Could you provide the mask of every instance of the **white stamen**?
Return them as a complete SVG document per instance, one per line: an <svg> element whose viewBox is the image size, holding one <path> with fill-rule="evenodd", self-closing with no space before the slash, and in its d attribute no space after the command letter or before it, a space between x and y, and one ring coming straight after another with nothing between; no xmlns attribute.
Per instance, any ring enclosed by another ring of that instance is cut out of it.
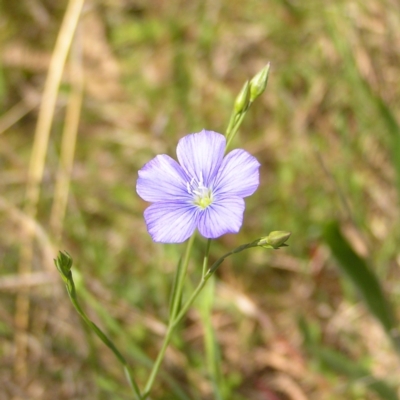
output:
<svg viewBox="0 0 400 400"><path fill-rule="evenodd" d="M187 190L189 194L194 195L194 203L204 209L213 202L212 190L204 185L202 172L198 180L195 177L191 178L190 182L186 182Z"/></svg>

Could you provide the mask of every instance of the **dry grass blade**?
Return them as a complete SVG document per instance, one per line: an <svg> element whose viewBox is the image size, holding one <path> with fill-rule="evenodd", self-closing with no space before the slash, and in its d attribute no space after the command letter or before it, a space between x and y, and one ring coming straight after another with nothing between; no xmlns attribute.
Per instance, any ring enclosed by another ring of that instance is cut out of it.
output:
<svg viewBox="0 0 400 400"><path fill-rule="evenodd" d="M82 59L80 50L80 42L76 40L72 50L72 57L70 70L71 72L71 93L69 97L67 108L66 117L62 139L60 159L57 173L53 204L51 212L50 224L53 231L56 242L60 241L62 233L62 225L66 210L69 189L74 157L77 134L81 111L83 92L83 80Z"/></svg>
<svg viewBox="0 0 400 400"><path fill-rule="evenodd" d="M34 272L28 275L17 275L5 276L1 277L0 282L0 291L9 291L18 290L21 288L30 287L52 283L59 281L59 277L56 273L44 272Z"/></svg>
<svg viewBox="0 0 400 400"><path fill-rule="evenodd" d="M22 118L35 108L38 104L37 100L24 99L15 105L4 114L3 115L0 120L0 135L4 133L8 129Z"/></svg>
<svg viewBox="0 0 400 400"><path fill-rule="evenodd" d="M67 55L78 23L84 0L70 0L59 32L49 68L35 132L33 147L29 164L25 212L31 218L36 218L37 204L39 199L40 185L42 178L50 131L53 119L57 96ZM14 367L17 377L25 378L27 371L26 363L27 343L26 331L29 323L29 290L27 287L18 294L16 304L15 324L16 328L15 339L16 353ZM30 230L22 244L19 266L19 275L30 274L33 248L32 247L32 231Z"/></svg>

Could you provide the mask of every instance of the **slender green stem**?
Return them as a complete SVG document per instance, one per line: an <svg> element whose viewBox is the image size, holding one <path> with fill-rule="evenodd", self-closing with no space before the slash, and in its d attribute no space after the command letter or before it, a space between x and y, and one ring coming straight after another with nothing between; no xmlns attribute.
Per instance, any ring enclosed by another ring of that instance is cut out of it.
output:
<svg viewBox="0 0 400 400"><path fill-rule="evenodd" d="M228 149L231 143L231 142L236 134L246 114L247 110L246 111L240 114L239 115L237 121L233 124L230 123L227 130L227 135L226 133L227 139L226 150Z"/></svg>
<svg viewBox="0 0 400 400"><path fill-rule="evenodd" d="M205 254L203 262L202 275L202 277L204 277L206 273L208 264L209 253L211 244L211 239L208 239L207 241Z"/></svg>
<svg viewBox="0 0 400 400"><path fill-rule="evenodd" d="M228 126L225 132L226 139L229 140L229 138L232 133L236 117L237 117L237 114L233 112L231 115Z"/></svg>
<svg viewBox="0 0 400 400"><path fill-rule="evenodd" d="M175 306L177 289L182 267L182 257L180 257L179 261L176 268L175 273L174 279L170 296L169 303L169 314L168 321L171 320L173 311L174 313L174 308Z"/></svg>
<svg viewBox="0 0 400 400"><path fill-rule="evenodd" d="M203 277L195 290L182 308L179 313L174 320L171 325L171 328L174 329L179 323L185 315L190 307L201 291L204 287L206 283L211 276L211 274L210 274Z"/></svg>
<svg viewBox="0 0 400 400"><path fill-rule="evenodd" d="M165 355L166 350L168 346L172 336L173 330L171 323L175 318L180 309L182 293L186 274L190 258L190 256L193 245L195 234L193 234L189 240L186 249L182 264L180 269L180 273L174 295L172 296L173 300L172 311L170 315L170 319L165 337L163 343L146 384L143 395L145 400L149 394L154 383L155 379Z"/></svg>
<svg viewBox="0 0 400 400"><path fill-rule="evenodd" d="M81 317L87 324L97 335L103 342L114 354L123 366L124 372L128 382L135 395L135 399L142 400L139 388L132 376L127 362L111 340L105 335L99 327L88 318L86 314L81 307L77 299L75 285L72 278L71 272L67 284L67 288L70 299L73 305L78 313Z"/></svg>
<svg viewBox="0 0 400 400"><path fill-rule="evenodd" d="M247 244L242 245L227 253L220 258L210 267L206 273L202 278L195 290L190 297L182 307L179 313L173 321L170 326L174 329L179 323L184 316L207 282L212 275L218 268L226 258L233 254L238 253L244 250L257 246L259 239L256 240Z"/></svg>
<svg viewBox="0 0 400 400"><path fill-rule="evenodd" d="M209 284L203 289L203 293L200 297L202 301L200 305L202 322L204 334L204 344L208 369L210 377L211 378L214 390L214 398L217 400L223 399L223 393L225 387L220 367L221 364L219 347L216 340L215 333L212 323L212 315L215 291L215 277L214 275L209 278ZM203 270L202 277L204 277L207 271L209 250L209 241L207 245L203 263Z"/></svg>
<svg viewBox="0 0 400 400"><path fill-rule="evenodd" d="M173 330L172 326L169 326L161 348L159 352L156 360L154 364L148 380L145 387L143 394L143 399L146 399L150 393L151 390L155 380L155 378L157 374L165 355L166 350L168 346L172 336Z"/></svg>
<svg viewBox="0 0 400 400"><path fill-rule="evenodd" d="M71 256L66 252L62 252L60 251L57 258L54 261L57 268L66 286L67 291L71 301L75 309L91 330L95 332L96 334L103 342L114 354L119 361L123 366L124 371L129 384L133 391L137 400L143 400L138 386L131 375L127 362L111 340L103 333L99 327L90 320L80 305L78 301L76 289L71 270L73 263Z"/></svg>
<svg viewBox="0 0 400 400"><path fill-rule="evenodd" d="M188 310L200 293L209 279L227 257L231 255L252 247L256 247L259 240L258 238L257 240L244 245L242 245L227 253L219 259L208 269L203 267L206 271L198 285L192 294L183 306L180 308L179 313L171 315L171 318L168 327L161 349L153 366L151 373L144 390L142 397L145 400L149 395L155 379L164 357L165 353L170 341L175 328L181 321L186 314ZM183 270L187 271L187 266L189 257L192 244L189 241L183 264Z"/></svg>
<svg viewBox="0 0 400 400"><path fill-rule="evenodd" d="M179 310L181 303L182 294L184 283L185 278L187 271L191 253L195 237L195 232L190 238L188 242L181 267L180 272L174 294L173 299L172 311L170 317L170 321L173 320Z"/></svg>
<svg viewBox="0 0 400 400"><path fill-rule="evenodd" d="M253 247L257 247L258 245L259 239L255 240L255 241L239 246L231 251L227 253L222 256L210 267L205 276L206 279L215 272L225 259L231 255Z"/></svg>

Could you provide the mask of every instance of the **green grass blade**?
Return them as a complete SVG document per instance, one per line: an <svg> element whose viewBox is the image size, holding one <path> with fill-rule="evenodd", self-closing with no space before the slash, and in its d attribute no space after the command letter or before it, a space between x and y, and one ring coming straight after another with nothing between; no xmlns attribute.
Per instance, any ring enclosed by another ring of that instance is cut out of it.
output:
<svg viewBox="0 0 400 400"><path fill-rule="evenodd" d="M332 222L326 226L324 234L327 243L331 250L333 255L337 260L340 268L345 273L361 295L370 312L378 319L393 342L397 352L400 354L400 342L399 338L394 336L393 332L395 332L396 327L396 323L393 311L386 297L378 279L365 260L358 255L341 233L337 222Z"/></svg>
<svg viewBox="0 0 400 400"><path fill-rule="evenodd" d="M204 289L201 297L200 310L201 320L204 332L204 342L207 367L213 387L213 395L216 400L221 400L225 398L224 394L228 391L221 370L221 358L220 349L216 339L214 328L212 324L212 313L215 295L215 276L212 276L209 280L208 284Z"/></svg>
<svg viewBox="0 0 400 400"><path fill-rule="evenodd" d="M390 148L392 161L394 168L396 172L396 177L397 189L400 197L400 127L394 115L388 106L381 97L375 96L375 104L379 111L383 121L385 125L390 136Z"/></svg>

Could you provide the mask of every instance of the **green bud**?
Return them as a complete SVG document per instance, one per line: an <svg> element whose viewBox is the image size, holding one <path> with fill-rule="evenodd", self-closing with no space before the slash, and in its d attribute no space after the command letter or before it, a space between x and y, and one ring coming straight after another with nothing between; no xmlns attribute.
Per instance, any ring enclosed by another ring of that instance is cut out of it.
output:
<svg viewBox="0 0 400 400"><path fill-rule="evenodd" d="M63 277L67 277L70 275L70 271L72 267L73 261L70 255L65 251L64 252L60 251L59 252L58 256L54 261L56 266L58 270Z"/></svg>
<svg viewBox="0 0 400 400"><path fill-rule="evenodd" d="M264 91L267 85L268 78L269 74L270 64L269 62L267 65L252 78L250 82L250 103L254 102L255 99L261 95Z"/></svg>
<svg viewBox="0 0 400 400"><path fill-rule="evenodd" d="M237 115L242 113L246 111L248 108L250 104L250 85L249 81L246 81L241 90L239 94L236 98L234 105L234 110Z"/></svg>
<svg viewBox="0 0 400 400"><path fill-rule="evenodd" d="M257 245L265 248L269 248L278 249L278 248L287 246L285 243L289 238L291 236L291 232L283 231L272 231L268 236L261 238L257 244Z"/></svg>

